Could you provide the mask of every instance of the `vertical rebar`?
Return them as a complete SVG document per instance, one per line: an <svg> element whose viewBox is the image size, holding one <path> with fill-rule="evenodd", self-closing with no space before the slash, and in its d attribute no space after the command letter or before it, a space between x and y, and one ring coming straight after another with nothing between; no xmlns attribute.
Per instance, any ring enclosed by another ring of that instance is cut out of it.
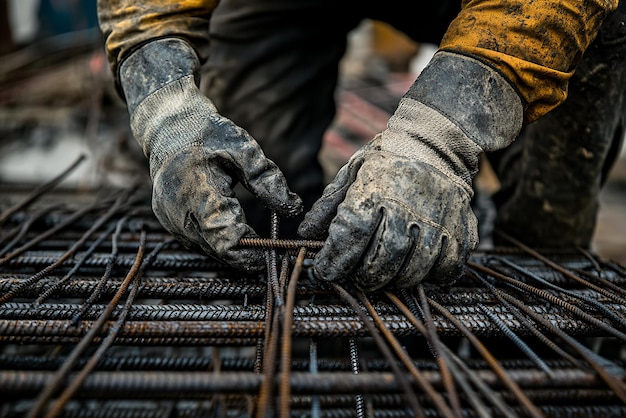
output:
<svg viewBox="0 0 626 418"><path fill-rule="evenodd" d="M282 347L281 365L280 408L280 418L290 418L290 413L291 384L290 380L292 341L292 336L293 312L295 304L296 290L298 279L301 273L305 255L307 250L304 247L300 249L290 276L287 292L287 298L283 318ZM287 261L287 256L283 258Z"/></svg>
<svg viewBox="0 0 626 418"><path fill-rule="evenodd" d="M416 417L425 417L424 411L417 399L417 397L407 378L398 366L391 350L379 333L373 319L366 314L361 307L356 299L337 283L331 282L331 284L335 289L343 300L349 304L350 306L363 322L380 351L387 360L397 380L399 385L405 392L407 401Z"/></svg>
<svg viewBox="0 0 626 418"><path fill-rule="evenodd" d="M535 405L532 402L515 382L508 374L498 361L480 340L459 320L445 308L430 298L428 298L428 303L432 306L447 319L452 322L457 329L467 338L483 357L500 379L512 392L520 403L532 417L538 418L544 416L543 412Z"/></svg>
<svg viewBox="0 0 626 418"><path fill-rule="evenodd" d="M35 189L21 201L5 210L0 215L0 226L11 216L18 211L28 206L35 200L48 191L56 186L87 158L86 154L81 154L71 165L62 172L50 180Z"/></svg>
<svg viewBox="0 0 626 418"><path fill-rule="evenodd" d="M349 337L349 347L351 368L353 374L357 375L360 371L358 351L355 337ZM355 398L356 404L356 414L357 418L365 418L365 411L364 398L362 394L356 394Z"/></svg>
<svg viewBox="0 0 626 418"><path fill-rule="evenodd" d="M140 285L140 281L147 266L149 266L154 258L165 246L170 244L172 240L162 242L156 247L152 251L145 259L141 261L140 266L132 278L131 289L124 305L117 319L111 327L107 335L102 341L95 352L89 359L78 374L61 394L44 418L56 418L62 411L65 405L82 384L89 374L96 366L102 358L104 354L113 343L125 321L129 311L137 295ZM141 246L145 246L145 231L142 231Z"/></svg>
<svg viewBox="0 0 626 418"><path fill-rule="evenodd" d="M265 251L268 259L268 280L273 292L276 307L282 306L283 302L283 297L278 278L277 254L276 249L273 247ZM271 227L270 229L271 239L275 240L278 239L279 223L279 219L277 213L273 210L271 213Z"/></svg>
<svg viewBox="0 0 626 418"><path fill-rule="evenodd" d="M455 414L445 402L443 398L434 388L412 362L410 357L402 345L393 334L382 320L367 297L364 292L358 290L357 295L362 304L366 307L370 315L392 349L416 381L428 396L439 411L444 417L449 417L453 418Z"/></svg>
<svg viewBox="0 0 626 418"><path fill-rule="evenodd" d="M106 322L130 284L139 269L144 257L145 235L145 231L142 232L140 244L133 264L117 292L113 297L110 302L89 331L74 348L63 365L61 366L39 394L30 410L25 418L37 418L39 414L45 406L50 398L63 382L78 360L80 356L93 340Z"/></svg>
<svg viewBox="0 0 626 418"><path fill-rule="evenodd" d="M309 342L309 372L313 375L318 374L318 362L317 343L312 337ZM320 401L319 395L313 394L311 397L311 418L321 418Z"/></svg>

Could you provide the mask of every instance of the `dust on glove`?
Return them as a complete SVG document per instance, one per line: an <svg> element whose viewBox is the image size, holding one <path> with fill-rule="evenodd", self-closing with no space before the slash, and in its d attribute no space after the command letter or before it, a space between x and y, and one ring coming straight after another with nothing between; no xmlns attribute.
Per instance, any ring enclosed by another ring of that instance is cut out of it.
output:
<svg viewBox="0 0 626 418"><path fill-rule="evenodd" d="M302 209L301 199L289 190L286 180L278 167L265 156L257 142L243 129L218 113L212 102L199 91L195 78L199 64L194 52L185 41L174 38L166 38L148 43L130 56L122 65L120 78L130 110L132 131L150 161L150 172L153 183L152 208L162 225L188 247L201 250L232 266L247 272L260 271L265 265L263 253L257 249L240 247L240 238L257 236L255 232L246 222L245 216L233 189L238 182L242 184L268 207L287 217L297 215Z"/></svg>
<svg viewBox="0 0 626 418"><path fill-rule="evenodd" d="M315 257L314 270L317 276L328 281L351 280L359 288L370 291L386 286L411 287L426 279L441 284L453 283L463 272L465 262L478 243L477 220L471 209L472 180L478 170L479 155L482 151L498 149L510 145L521 128L523 110L519 96L503 77L483 62L454 53L439 52L403 98L385 130L353 156L327 187L299 227L299 233L306 238L326 238L325 244Z"/></svg>

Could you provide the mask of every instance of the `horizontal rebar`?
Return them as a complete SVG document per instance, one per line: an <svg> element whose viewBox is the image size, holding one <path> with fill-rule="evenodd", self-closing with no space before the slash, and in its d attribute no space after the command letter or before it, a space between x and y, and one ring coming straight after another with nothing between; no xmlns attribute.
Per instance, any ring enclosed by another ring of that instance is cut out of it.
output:
<svg viewBox="0 0 626 418"><path fill-rule="evenodd" d="M253 372L177 372L145 371L141 373L131 372L93 372L85 381L81 391L96 391L125 396L149 392L153 396L157 394L180 397L180 393L257 393L264 376ZM303 372L293 372L290 377L293 393L327 394L354 393L398 393L400 389L392 372L363 372L356 374L349 372L321 372L314 374ZM576 369L554 370L554 377L548 377L545 373L534 370L508 370L511 379L523 388L582 388L593 387L601 383L593 372ZM34 392L40 390L52 376L54 372L38 371L0 371L0 392L7 393L18 391ZM481 379L496 388L502 387L498 377L491 370L477 370ZM423 377L431 384L437 386L442 382L439 371L423 371ZM415 389L419 391L419 387L413 382ZM407 374L407 380L412 381L411 377Z"/></svg>
<svg viewBox="0 0 626 418"><path fill-rule="evenodd" d="M359 305L348 303L326 282L315 279L309 267L323 241L279 239L277 221L271 238L245 238L239 245L259 247L275 255L265 274L246 275L208 256L187 251L178 243L159 253L151 262L124 311L115 307L89 346L100 355L89 363L93 367L76 393L76 399L129 401L128 407L103 407L92 414L85 408L82 416L130 417L241 416L222 395L237 397L239 412L252 405L265 379L274 394L282 393L280 410L291 408L291 416L338 417L358 415L354 396L361 396L371 416L402 417L409 403L406 394L415 394L427 417L449 409L443 403L434 409L433 399L457 400L459 416L474 417L481 409L472 410L471 396L492 392L522 416L518 393L511 391L511 381L547 416L596 416L626 413L618 386L606 383L623 379L620 341L610 336L603 322L620 324L626 308L611 295L626 285L625 268L594 259L592 255L557 251L549 254L550 265L517 249L497 249L472 254L470 262L494 269L511 279L505 282L486 275L481 287L468 273L450 289L428 288L427 297L448 313L428 312L428 324L449 352L459 352L464 341L455 320L490 349L505 372L506 379L472 351L458 357L466 366L450 378L426 346L429 341L399 309L375 292L361 300L398 357L380 356L387 344L372 344L374 336ZM125 217L125 231L113 237L103 233L101 243L84 235L107 211L106 204L74 213L66 207L43 206L50 211L37 214L36 221L24 226L34 216L21 210L10 214L3 227L22 234L0 233L15 253L0 266L0 296L19 289L19 295L0 306L0 399L13 402L13 393L25 399L40 392L64 366L72 372L65 383L72 385L77 372L87 364L88 352L71 362L67 353L87 335L118 290L139 246L139 229L146 231L145 249L152 249L171 239L154 217L149 206L133 197L115 216ZM580 338L580 345L595 342L594 367L576 349L581 362L550 349L529 327L530 321L558 343ZM282 352L273 353L282 363L268 363L271 373L259 373L257 348L266 336L285 337ZM307 247L295 277L284 267L279 278L270 275L272 268ZM491 391L475 392L457 387L460 371L476 378ZM358 349L358 374L351 368L347 336ZM133 402L162 402L158 407L133 415ZM77 404L70 398L64 417L79 416ZM502 301L501 293L526 307L519 310ZM291 303L276 304L271 295L287 296ZM58 261L77 243L81 244L61 265ZM196 407L177 404L182 400L203 401ZM402 359L404 368L398 373L397 357ZM570 271L585 277L574 281ZM116 338L104 339L113 328ZM315 345L315 357L306 351ZM487 409L497 404L484 400ZM523 356L522 347L533 361ZM54 271L45 268L57 263Z"/></svg>
<svg viewBox="0 0 626 418"><path fill-rule="evenodd" d="M159 371L187 371L210 370L214 367L215 358L201 355L192 356L181 349L175 357L164 357L153 354L145 355L115 355L103 357L98 364L98 370L105 371L142 371L146 370ZM65 361L66 356L54 356L50 354L32 355L23 354L18 356L0 355L0 370L53 370ZM253 370L254 358L250 357L241 356L237 357L219 357L220 371L246 371ZM317 360L315 364L318 370L327 372L342 371L351 371L351 362L348 358L324 357ZM369 358L361 360L367 371L390 371L389 364L380 358ZM534 369L535 365L532 361L525 359L504 359L500 362L507 369ZM413 364L420 370L438 371L438 364L433 360L418 358L413 360ZM310 369L311 365L310 361L300 358L294 358L291 363L292 371L306 371ZM568 370L572 369L572 365L565 360L551 359L546 361L550 368ZM484 360L474 359L466 359L467 366L472 369L487 369L488 366ZM77 362L77 366L81 366L83 359Z"/></svg>
<svg viewBox="0 0 626 418"><path fill-rule="evenodd" d="M119 338L181 338L185 337L208 338L234 337L239 338L255 338L262 335L264 314L258 307L250 309L235 305L202 305L186 311L182 308L162 308L157 305L144 305L140 308L136 305L131 310L130 315L133 319L125 324L120 331ZM293 335L300 337L322 337L363 336L367 334L362 322L357 316L349 315L349 311L344 308L327 308L319 307L312 308L322 316L309 316L311 309L302 306L297 309L304 314L299 314L294 318ZM88 320L82 321L74 327L69 319L78 309L73 309L61 314L68 319L0 319L0 335L7 337L29 337L30 342L49 337L77 337L87 331L93 322ZM582 335L589 336L598 335L598 330L559 312L548 312L538 305L535 310L547 320L555 324L561 329L573 335ZM492 324L484 314L455 312L461 310L457 307L452 307L451 312L474 333L485 336L499 335L498 328ZM398 335L416 335L416 331L408 320L400 315L385 315L381 317L386 325ZM442 335L460 335L453 324L439 316L435 321L438 332ZM528 334L527 330L521 323L510 316L494 312L510 328L521 335ZM40 316L45 313L32 308L27 308L16 313L24 312L33 316ZM141 317L155 317L151 320L135 319ZM339 310L345 314L336 315ZM98 313L96 308L91 314ZM104 333L108 326L104 326Z"/></svg>
<svg viewBox="0 0 626 418"><path fill-rule="evenodd" d="M158 256L151 265L151 270L197 270L208 271L225 270L235 271L224 264L203 255L192 253L166 253ZM23 255L17 256L6 263L6 267L37 267L51 264L55 262L62 256L62 252L58 251L29 251ZM110 254L95 253L82 263L86 267L103 267L109 262ZM119 267L130 267L134 260L132 255L128 254L120 254L116 264ZM79 252L74 256L79 259L83 254Z"/></svg>
<svg viewBox="0 0 626 418"><path fill-rule="evenodd" d="M258 278L234 277L228 278L221 274L214 274L213 277L201 277L195 278L188 275L180 278L174 277L145 277L140 286L138 296L142 298L165 299L172 300L177 299L196 300L257 298L265 296L266 289L264 281ZM80 276L73 278L55 291L54 295L63 297L78 298L86 298L95 290L99 279L95 277ZM47 288L55 284L61 277L51 275L28 287L20 294L24 297L36 297ZM0 294L1 294L19 285L29 277L23 274L10 274L3 277L0 274ZM314 293L320 295L331 293L320 286L322 284L311 281L303 280L299 284L298 293L303 295ZM115 278L104 283L102 291L102 297L110 296L115 293L120 282Z"/></svg>
<svg viewBox="0 0 626 418"><path fill-rule="evenodd" d="M176 403L176 401L160 402L154 405L147 405L143 400L133 403L127 401L125 405L120 405L116 403L107 404L103 402L96 406L78 403L63 413L63 418L168 418L174 416L178 418L201 418L213 416L215 409L223 410L227 417L246 418L251 418L244 406L250 398L242 395L235 398L209 402L200 400L196 401L191 405L187 402ZM585 406L575 405L571 406L553 405L540 407L547 417L621 417L626 415L626 407L606 405L599 405ZM323 409L323 418L346 418L354 416L354 408L349 406L336 406L333 397ZM401 406L394 405L386 406L375 407L375 417L394 418L406 418L406 413ZM307 398L303 404L291 409L293 417L306 417L311 416L310 398ZM425 415L429 417L437 416L437 411L431 408L424 408ZM476 417L475 411L465 408L462 416L469 417ZM3 415L2 418L21 418L20 413ZM517 408L512 409L521 417L524 412ZM496 411L488 410L489 416L496 416ZM381 398L377 395L370 398Z"/></svg>

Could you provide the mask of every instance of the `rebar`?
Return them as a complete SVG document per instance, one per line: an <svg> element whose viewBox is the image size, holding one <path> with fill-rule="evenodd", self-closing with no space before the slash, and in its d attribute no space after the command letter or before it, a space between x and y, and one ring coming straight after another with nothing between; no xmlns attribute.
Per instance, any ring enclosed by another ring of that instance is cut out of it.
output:
<svg viewBox="0 0 626 418"><path fill-rule="evenodd" d="M165 396L168 392L173 398L187 392L196 394L217 393L234 393L257 394L261 385L263 376L254 372L202 371L185 372L144 371L140 373L132 371L122 371L114 373L94 371L88 375L79 391L85 394L97 392L125 395L129 399L149 395ZM351 371L335 372L312 373L304 372L291 372L290 382L293 393L302 394L337 394L350 395L357 393L403 394L404 390L398 380L395 372L362 372L354 375ZM598 377L594 372L577 369L554 370L554 378L548 378L545 373L534 370L507 370L511 380L521 387L539 390L549 388L594 388L598 383ZM23 392L36 393L53 379L55 372L47 371L17 371L5 370L0 372L0 389L5 395ZM501 389L503 385L498 375L491 370L482 369L475 372L484 383ZM427 382L436 387L440 387L441 377L438 371L427 370L422 372ZM407 374L401 374L418 393L418 384ZM280 384L278 376L274 381L276 388ZM68 380L72 380L73 374L70 374Z"/></svg>
<svg viewBox="0 0 626 418"><path fill-rule="evenodd" d="M17 203L0 213L0 226L15 213L31 204L34 201L56 186L80 165L87 157L85 154L80 154L72 164L47 182L37 187L27 196L21 201Z"/></svg>
<svg viewBox="0 0 626 418"><path fill-rule="evenodd" d="M6 218L1 233L4 255L0 271L0 363L0 404L0 418L18 416L18 409L31 408L33 418L65 416L131 416L186 417L346 417L444 416L448 417L531 416L596 413L619 414L626 411L626 391L623 353L626 310L626 277L622 266L601 260L589 251L536 253L525 247L476 251L468 261L466 274L450 289L425 284L409 289L391 289L366 294L350 287L351 276L340 284L317 280L311 270L322 241L280 239L277 215L272 215L270 238L245 238L238 245L258 247L268 255L266 273L244 274L204 254L192 252L177 244L152 216L149 205L130 190L110 194L107 200L85 206L49 204L44 193ZM116 208L111 205L119 196L128 196ZM140 263L138 252L149 253ZM99 411L84 405L101 405Z"/></svg>

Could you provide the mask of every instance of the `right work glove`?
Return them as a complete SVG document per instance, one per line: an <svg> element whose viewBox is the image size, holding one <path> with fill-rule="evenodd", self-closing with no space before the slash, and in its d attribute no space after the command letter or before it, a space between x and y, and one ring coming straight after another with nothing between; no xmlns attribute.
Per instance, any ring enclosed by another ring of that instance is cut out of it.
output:
<svg viewBox="0 0 626 418"><path fill-rule="evenodd" d="M240 238L257 236L254 230L246 223L245 216L232 188L240 181L252 194L280 215L288 217L297 215L302 209L301 199L289 190L286 180L279 168L265 156L257 142L243 129L219 114L212 102L200 92L196 83L200 65L196 53L186 41L176 38L163 38L146 44L125 59L120 69L120 83L125 95L131 117L131 127L133 134L149 159L150 173L153 182L152 209L163 226L189 248L198 249L245 272L260 271L265 265L263 253L258 249L238 246Z"/></svg>
<svg viewBox="0 0 626 418"><path fill-rule="evenodd" d="M473 179L478 170L480 152L506 147L514 140L522 125L522 101L511 85L494 69L478 60L463 55L447 52L438 52L402 99L384 131L354 155L328 186L301 223L298 233L308 238L320 238L327 232L326 242L315 258L314 269L317 276L327 281L352 280L361 290L372 291L387 285L398 287L412 287L428 277L440 284L450 284L461 275L466 259L478 243L477 222L470 205Z"/></svg>

